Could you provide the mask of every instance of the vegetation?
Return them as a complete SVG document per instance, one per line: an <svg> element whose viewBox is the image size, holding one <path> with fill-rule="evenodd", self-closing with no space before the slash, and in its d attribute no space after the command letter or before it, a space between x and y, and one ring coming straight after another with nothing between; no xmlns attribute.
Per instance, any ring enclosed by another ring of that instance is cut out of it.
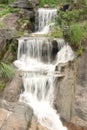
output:
<svg viewBox="0 0 87 130"><path fill-rule="evenodd" d="M50 34L48 34L49 37L62 38L63 36L62 29L61 29L57 26L55 24L55 26Z"/></svg>
<svg viewBox="0 0 87 130"><path fill-rule="evenodd" d="M20 9L12 8L8 7L8 5L2 4L0 6L1 11L0 9L0 16L10 13L18 12L19 10Z"/></svg>
<svg viewBox="0 0 87 130"><path fill-rule="evenodd" d="M0 4L0 17L2 17L2 16L7 14L10 13L19 12L19 9L15 8L11 8L7 5L3 4Z"/></svg>
<svg viewBox="0 0 87 130"><path fill-rule="evenodd" d="M13 74L13 70L12 67L11 67L8 65L2 62L0 62L0 77L2 78L3 77L9 79L11 78Z"/></svg>
<svg viewBox="0 0 87 130"><path fill-rule="evenodd" d="M72 3L72 9L70 10L64 11L58 10L58 15L56 19L56 25L57 27L54 32L53 31L51 35L57 37L58 35L58 37L63 36L63 38L67 41L65 42L69 42L73 48L77 53L79 55L81 55L83 52L85 48L84 47L83 41L87 36L87 21L86 23L87 17L87 0L82 0L84 1L80 0L81 1L77 0L77 3L73 3L72 1L73 5ZM60 34L59 36L59 31L58 31L59 29L56 29L59 27L60 28ZM55 34L56 31L56 36Z"/></svg>
<svg viewBox="0 0 87 130"><path fill-rule="evenodd" d="M87 17L87 0L49 0L51 1L47 0L39 0L40 4L41 8L42 7L46 4L47 4L51 7L57 7L61 6L60 7L67 3L70 4L71 8L70 10L60 11L62 10L58 9L58 13L57 14L59 15L57 15L55 28L53 30L51 34L48 34L52 37L59 37L59 38L63 37L65 40L65 41L70 43L73 48L77 53L79 55L81 55L82 54L84 50L84 46L83 41L87 36L87 21L86 23Z"/></svg>
<svg viewBox="0 0 87 130"><path fill-rule="evenodd" d="M45 6L43 5L47 5L46 4L50 6L48 7L56 7L63 4L67 2L70 3L71 3L71 0L39 0L40 6L43 7Z"/></svg>
<svg viewBox="0 0 87 130"><path fill-rule="evenodd" d="M0 4L9 4L13 2L15 0L0 0Z"/></svg>
<svg viewBox="0 0 87 130"><path fill-rule="evenodd" d="M6 85L6 83L7 83L9 79L11 79L12 76L14 72L11 66L4 63L0 61L0 91L3 90Z"/></svg>

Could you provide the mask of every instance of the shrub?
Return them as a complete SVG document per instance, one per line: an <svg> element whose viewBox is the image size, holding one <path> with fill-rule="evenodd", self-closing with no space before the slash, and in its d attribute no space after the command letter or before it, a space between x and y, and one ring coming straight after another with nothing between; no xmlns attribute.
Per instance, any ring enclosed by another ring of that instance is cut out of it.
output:
<svg viewBox="0 0 87 130"><path fill-rule="evenodd" d="M83 53L84 49L82 42L83 38L84 40L85 34L84 36L85 32L85 31L82 25L81 24L79 25L80 24L76 25L78 24L70 26L66 32L66 35L64 35L65 40L68 42L69 42L69 43L77 53L79 55L81 55Z"/></svg>

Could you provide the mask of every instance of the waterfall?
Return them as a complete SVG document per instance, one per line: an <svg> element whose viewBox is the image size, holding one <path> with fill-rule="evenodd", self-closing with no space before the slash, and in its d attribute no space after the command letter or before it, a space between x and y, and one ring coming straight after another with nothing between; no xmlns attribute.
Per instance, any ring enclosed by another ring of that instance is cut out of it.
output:
<svg viewBox="0 0 87 130"><path fill-rule="evenodd" d="M40 10L39 8L37 12L36 10L35 24L35 31L38 31L35 33L40 34L47 34L52 26L53 26L55 22L55 18L57 14L57 9L52 9L40 8Z"/></svg>
<svg viewBox="0 0 87 130"><path fill-rule="evenodd" d="M24 91L20 96L20 101L25 103L32 107L34 111L34 113L37 117L38 120L41 124L42 125L46 127L50 130L67 130L67 128L62 125L60 118L53 106L54 98L55 78L56 80L55 74L55 70L56 66L60 63L64 63L73 60L75 56L74 57L74 53L72 50L69 45L66 45L63 39L54 39L43 37L24 37L19 39L18 51L18 55L17 59L14 63L17 68L23 71L23 75L22 80L23 78ZM36 30L40 31L45 27L46 27L48 23L52 23L55 18L56 13L56 9L39 9L36 14Z"/></svg>

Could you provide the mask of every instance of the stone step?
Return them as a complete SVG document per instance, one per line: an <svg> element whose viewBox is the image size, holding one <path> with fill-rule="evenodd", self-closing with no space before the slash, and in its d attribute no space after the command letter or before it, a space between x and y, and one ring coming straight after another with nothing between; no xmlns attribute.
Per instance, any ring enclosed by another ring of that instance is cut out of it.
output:
<svg viewBox="0 0 87 130"><path fill-rule="evenodd" d="M56 77L60 77L60 78L65 76L65 73L56 71L54 72L49 73L45 71L38 71L40 72L36 71L20 71L20 76L23 76L25 72L26 73L27 73L31 74L29 73L33 74L32 73L44 75L52 76Z"/></svg>

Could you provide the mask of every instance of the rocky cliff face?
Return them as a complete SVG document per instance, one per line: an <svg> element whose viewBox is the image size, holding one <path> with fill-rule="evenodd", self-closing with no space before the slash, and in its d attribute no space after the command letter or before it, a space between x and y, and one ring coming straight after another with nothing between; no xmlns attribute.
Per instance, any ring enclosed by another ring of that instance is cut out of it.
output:
<svg viewBox="0 0 87 130"><path fill-rule="evenodd" d="M76 59L74 62L69 64L65 66L65 77L61 79L58 79L58 82L55 94L56 95L55 102L56 103L54 103L57 110L60 114L60 116L64 118L66 121L74 123L74 124L87 127L87 63L87 50L85 50L85 51L81 57L77 58Z"/></svg>

